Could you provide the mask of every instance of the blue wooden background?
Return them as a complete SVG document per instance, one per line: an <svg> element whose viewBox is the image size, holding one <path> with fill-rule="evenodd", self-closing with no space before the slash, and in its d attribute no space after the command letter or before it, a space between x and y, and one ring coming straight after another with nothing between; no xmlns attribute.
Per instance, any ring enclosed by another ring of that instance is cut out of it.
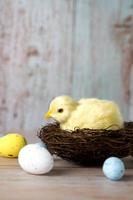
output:
<svg viewBox="0 0 133 200"><path fill-rule="evenodd" d="M43 114L47 109L50 102L53 97L63 94L68 94L77 99L83 97L97 97L115 100L120 106L126 120L133 120L133 0L27 0L0 0L0 132L21 130L26 131L32 131L40 128L43 123Z"/></svg>

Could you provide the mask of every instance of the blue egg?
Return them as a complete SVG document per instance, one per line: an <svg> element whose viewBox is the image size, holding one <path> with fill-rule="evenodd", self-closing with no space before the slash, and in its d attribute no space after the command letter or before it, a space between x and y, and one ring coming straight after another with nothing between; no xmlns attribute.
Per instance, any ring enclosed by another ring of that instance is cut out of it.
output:
<svg viewBox="0 0 133 200"><path fill-rule="evenodd" d="M111 157L107 159L106 159L103 165L103 172L104 174L108 179L116 181L122 178L125 172L125 166L122 160L116 157Z"/></svg>
<svg viewBox="0 0 133 200"><path fill-rule="evenodd" d="M33 144L36 145L38 147L42 147L47 148L46 144L41 141L40 142Z"/></svg>

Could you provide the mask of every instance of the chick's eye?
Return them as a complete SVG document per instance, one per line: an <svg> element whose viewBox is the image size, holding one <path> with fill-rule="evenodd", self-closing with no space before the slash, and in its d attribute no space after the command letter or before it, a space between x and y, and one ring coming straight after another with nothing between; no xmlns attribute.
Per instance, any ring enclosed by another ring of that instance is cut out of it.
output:
<svg viewBox="0 0 133 200"><path fill-rule="evenodd" d="M63 111L62 107L61 109L60 107L58 110L59 113L62 113Z"/></svg>

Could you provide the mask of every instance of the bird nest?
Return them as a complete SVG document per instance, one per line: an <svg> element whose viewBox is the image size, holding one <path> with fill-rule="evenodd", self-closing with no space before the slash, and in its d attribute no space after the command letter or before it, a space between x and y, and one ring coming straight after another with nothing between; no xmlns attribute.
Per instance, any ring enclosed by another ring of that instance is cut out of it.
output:
<svg viewBox="0 0 133 200"><path fill-rule="evenodd" d="M133 155L133 122L125 122L124 127L124 128L117 130L110 130L82 129L76 129L73 131L64 130L60 129L60 127L58 123L50 124L47 125L42 128L41 129L38 133L38 137L46 144L48 149L51 153L63 158L64 159L80 164L90 166L88 165L98 164L102 164L105 159L111 156L116 156L120 158L125 157L131 155Z"/></svg>

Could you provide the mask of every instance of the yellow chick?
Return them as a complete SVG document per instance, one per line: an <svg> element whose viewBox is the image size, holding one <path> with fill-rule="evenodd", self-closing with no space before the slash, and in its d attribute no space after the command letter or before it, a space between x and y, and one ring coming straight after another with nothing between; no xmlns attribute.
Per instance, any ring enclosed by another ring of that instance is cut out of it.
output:
<svg viewBox="0 0 133 200"><path fill-rule="evenodd" d="M74 130L77 128L84 129L82 128L99 129L106 129L115 130L119 129L123 127L123 119L119 109L115 102L106 100L102 100L94 98L86 99L82 99L78 101L76 101L70 97L68 96L59 96L54 99L51 103L48 111L45 115L45 118L53 118L60 123L60 128L66 130Z"/></svg>
<svg viewBox="0 0 133 200"><path fill-rule="evenodd" d="M0 138L0 156L13 158L17 157L19 152L21 148L25 146L27 144L26 140L22 135L15 133L11 133L9 134L8 134Z"/></svg>

